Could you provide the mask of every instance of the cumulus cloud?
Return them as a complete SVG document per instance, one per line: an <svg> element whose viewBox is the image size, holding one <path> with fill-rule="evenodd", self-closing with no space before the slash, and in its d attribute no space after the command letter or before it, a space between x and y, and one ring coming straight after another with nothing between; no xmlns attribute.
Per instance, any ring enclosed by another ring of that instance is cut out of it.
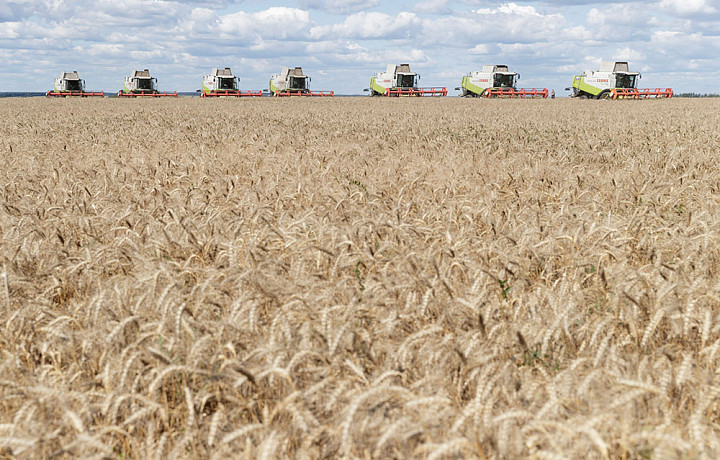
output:
<svg viewBox="0 0 720 460"><path fill-rule="evenodd" d="M448 4L448 0L427 0L415 4L414 9L413 7L414 12L421 14L448 14L452 12Z"/></svg>
<svg viewBox="0 0 720 460"><path fill-rule="evenodd" d="M0 3L0 22L10 22L17 21L28 18L31 15L40 11L44 8L43 2L39 1L25 0L6 0Z"/></svg>
<svg viewBox="0 0 720 460"><path fill-rule="evenodd" d="M191 12L189 19L189 23L191 26L193 31L199 33L211 33L220 23L220 19L217 13L211 9L203 8L194 8Z"/></svg>
<svg viewBox="0 0 720 460"><path fill-rule="evenodd" d="M685 62L692 59L706 59L713 58L717 59L718 53L720 53L720 38L716 37L708 37L699 32L689 32L669 30L659 30L652 33L647 49L652 49L655 55L669 56L675 59L679 59ZM657 63L658 66L667 66L669 61L662 61Z"/></svg>
<svg viewBox="0 0 720 460"><path fill-rule="evenodd" d="M309 12L301 9L282 7L274 7L255 13L240 12L221 16L218 28L224 35L245 39L256 37L265 37L277 39L298 39L307 35L311 24Z"/></svg>
<svg viewBox="0 0 720 460"><path fill-rule="evenodd" d="M569 27L562 30L562 38L569 41L578 41L591 40L596 38L595 34L594 34L584 26L577 26L573 27Z"/></svg>
<svg viewBox="0 0 720 460"><path fill-rule="evenodd" d="M625 3L627 0L604 0L600 2L597 0L542 0L539 4L550 5L558 5L564 7L594 5L601 3L603 4L612 4Z"/></svg>
<svg viewBox="0 0 720 460"><path fill-rule="evenodd" d="M609 9L607 8L591 8L587 15L587 21L588 25L597 26L616 26L621 25L634 27L638 29L642 29L650 21L654 18L652 9L649 9L643 4L630 3L632 4L618 4Z"/></svg>
<svg viewBox="0 0 720 460"><path fill-rule="evenodd" d="M616 49L613 55L613 60L627 61L634 62L643 62L647 59L645 53L639 51L633 48L629 47L625 47Z"/></svg>
<svg viewBox="0 0 720 460"><path fill-rule="evenodd" d="M347 38L378 39L409 38L415 35L421 30L422 22L415 13L403 12L393 15L376 12L362 12L348 16L342 23L331 25L314 27L311 31L311 37L315 39L324 39L330 37Z"/></svg>
<svg viewBox="0 0 720 460"><path fill-rule="evenodd" d="M423 26L424 43L428 44L437 43L448 44L455 43L466 45L480 41L487 43L499 42L504 43L545 41L561 31L565 24L564 16L556 13L546 14L539 13L533 6L522 6L512 3L508 3L495 8L488 8L478 9L463 15L456 15L425 20Z"/></svg>
<svg viewBox="0 0 720 460"><path fill-rule="evenodd" d="M379 0L300 0L299 3L300 8L321 10L328 13L335 14L345 14L351 12L356 12L373 8L379 5Z"/></svg>
<svg viewBox="0 0 720 460"><path fill-rule="evenodd" d="M718 14L718 4L719 2L711 0L663 0L659 3L661 7L667 9L680 16L694 16L712 14Z"/></svg>
<svg viewBox="0 0 720 460"><path fill-rule="evenodd" d="M477 44L472 48L467 51L471 54L478 55L485 55L490 54L490 47L486 44Z"/></svg>

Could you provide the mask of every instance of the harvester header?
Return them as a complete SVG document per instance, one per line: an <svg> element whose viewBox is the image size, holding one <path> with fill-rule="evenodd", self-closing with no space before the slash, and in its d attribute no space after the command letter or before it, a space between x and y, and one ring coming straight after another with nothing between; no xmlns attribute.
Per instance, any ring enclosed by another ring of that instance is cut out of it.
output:
<svg viewBox="0 0 720 460"><path fill-rule="evenodd" d="M118 92L118 97L178 97L177 92L169 93L165 92L161 93L157 90L157 79L151 76L148 69L142 70L134 70L130 76L125 77L123 89Z"/></svg>
<svg viewBox="0 0 720 460"><path fill-rule="evenodd" d="M254 91L243 91L238 89L238 78L234 76L229 66L223 69L217 68L212 69L210 75L203 76L202 89L201 97L262 97L262 90Z"/></svg>
<svg viewBox="0 0 720 460"><path fill-rule="evenodd" d="M269 89L271 96L278 97L298 96L313 97L334 97L334 91L311 91L309 88L310 77L304 74L301 67L296 67L292 68L286 67L282 67L281 73L272 75L269 84Z"/></svg>
<svg viewBox="0 0 720 460"><path fill-rule="evenodd" d="M673 90L669 88L637 89L637 82L641 77L639 72L630 71L628 62L622 61L602 62L599 71L587 70L573 78L572 87L573 94L570 96L582 99L637 99L660 98L673 98Z"/></svg>
<svg viewBox="0 0 720 460"><path fill-rule="evenodd" d="M384 72L380 72L371 78L369 91L371 96L385 96L389 97L410 96L447 96L447 87L431 87L421 88L416 85L420 77L417 73L411 71L409 64L389 64Z"/></svg>
<svg viewBox="0 0 720 460"><path fill-rule="evenodd" d="M103 97L105 96L104 92L85 91L85 81L80 78L77 71L70 72L62 72L61 76L54 80L54 89L46 92L46 97Z"/></svg>
<svg viewBox="0 0 720 460"><path fill-rule="evenodd" d="M516 88L516 83L520 76L517 72L511 72L507 65L484 65L480 71L473 71L463 77L461 87L456 89L461 91L463 97L511 98L547 98L550 92L545 88Z"/></svg>

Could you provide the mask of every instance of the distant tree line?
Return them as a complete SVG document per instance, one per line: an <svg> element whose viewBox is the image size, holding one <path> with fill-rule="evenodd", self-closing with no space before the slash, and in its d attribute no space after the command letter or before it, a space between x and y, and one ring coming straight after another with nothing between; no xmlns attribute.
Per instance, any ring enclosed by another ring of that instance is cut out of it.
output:
<svg viewBox="0 0 720 460"><path fill-rule="evenodd" d="M701 93L690 92L686 93L678 93L674 94L674 97L695 98L713 98L720 97L720 94L716 93Z"/></svg>
<svg viewBox="0 0 720 460"><path fill-rule="evenodd" d="M0 98L5 97L25 97L40 96L44 96L46 92L0 92Z"/></svg>

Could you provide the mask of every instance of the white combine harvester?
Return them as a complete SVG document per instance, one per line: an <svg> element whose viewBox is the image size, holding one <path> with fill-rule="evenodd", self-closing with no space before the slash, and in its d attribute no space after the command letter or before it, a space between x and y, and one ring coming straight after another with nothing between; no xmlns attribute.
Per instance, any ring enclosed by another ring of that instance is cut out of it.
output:
<svg viewBox="0 0 720 460"><path fill-rule="evenodd" d="M507 65L484 65L480 71L474 71L463 77L461 87L455 90L460 90L463 97L511 98L547 98L549 93L546 88L541 89L533 88L529 89L523 88L516 88L516 83L521 77L515 72L510 72Z"/></svg>
<svg viewBox="0 0 720 460"><path fill-rule="evenodd" d="M169 93L165 92L161 93L157 90L157 79L151 76L148 69L142 70L134 70L130 76L125 77L123 89L118 92L118 97L178 97L177 92Z"/></svg>
<svg viewBox="0 0 720 460"><path fill-rule="evenodd" d="M223 69L213 68L210 74L203 76L201 97L262 97L262 90L254 91L242 91L238 89L238 78L234 76L230 68L228 67Z"/></svg>
<svg viewBox="0 0 720 460"><path fill-rule="evenodd" d="M272 75L269 84L269 91L271 96L278 97L298 96L315 97L334 97L334 91L310 91L309 87L310 77L304 74L301 67L290 68L288 67L283 67L280 74Z"/></svg>
<svg viewBox="0 0 720 460"><path fill-rule="evenodd" d="M105 97L105 92L91 92L85 91L85 81L79 78L77 71L73 71L71 72L63 72L60 77L59 77L54 80L54 89L46 92L46 97Z"/></svg>
<svg viewBox="0 0 720 460"><path fill-rule="evenodd" d="M418 88L417 83L420 77L417 73L411 71L409 64L401 64L399 65L389 64L384 72L379 72L371 79L369 91L371 96L385 96L389 97L410 96L447 96L447 91L446 87L436 87Z"/></svg>
<svg viewBox="0 0 720 460"><path fill-rule="evenodd" d="M659 98L673 98L673 92L672 88L637 89L637 82L641 77L640 73L629 71L628 62L620 61L602 62L599 71L588 70L573 78L572 88L567 88L568 91L572 89L573 93L570 97L576 97L582 99L636 99Z"/></svg>

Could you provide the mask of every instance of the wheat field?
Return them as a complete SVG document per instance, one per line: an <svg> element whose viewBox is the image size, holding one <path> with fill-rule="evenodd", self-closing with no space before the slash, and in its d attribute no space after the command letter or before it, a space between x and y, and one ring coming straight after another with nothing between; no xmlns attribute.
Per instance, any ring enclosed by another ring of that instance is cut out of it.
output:
<svg viewBox="0 0 720 460"><path fill-rule="evenodd" d="M720 453L720 134L720 102L712 100L618 101L335 98L319 100L50 100L0 99L0 458L495 459L532 458L716 458Z"/></svg>

